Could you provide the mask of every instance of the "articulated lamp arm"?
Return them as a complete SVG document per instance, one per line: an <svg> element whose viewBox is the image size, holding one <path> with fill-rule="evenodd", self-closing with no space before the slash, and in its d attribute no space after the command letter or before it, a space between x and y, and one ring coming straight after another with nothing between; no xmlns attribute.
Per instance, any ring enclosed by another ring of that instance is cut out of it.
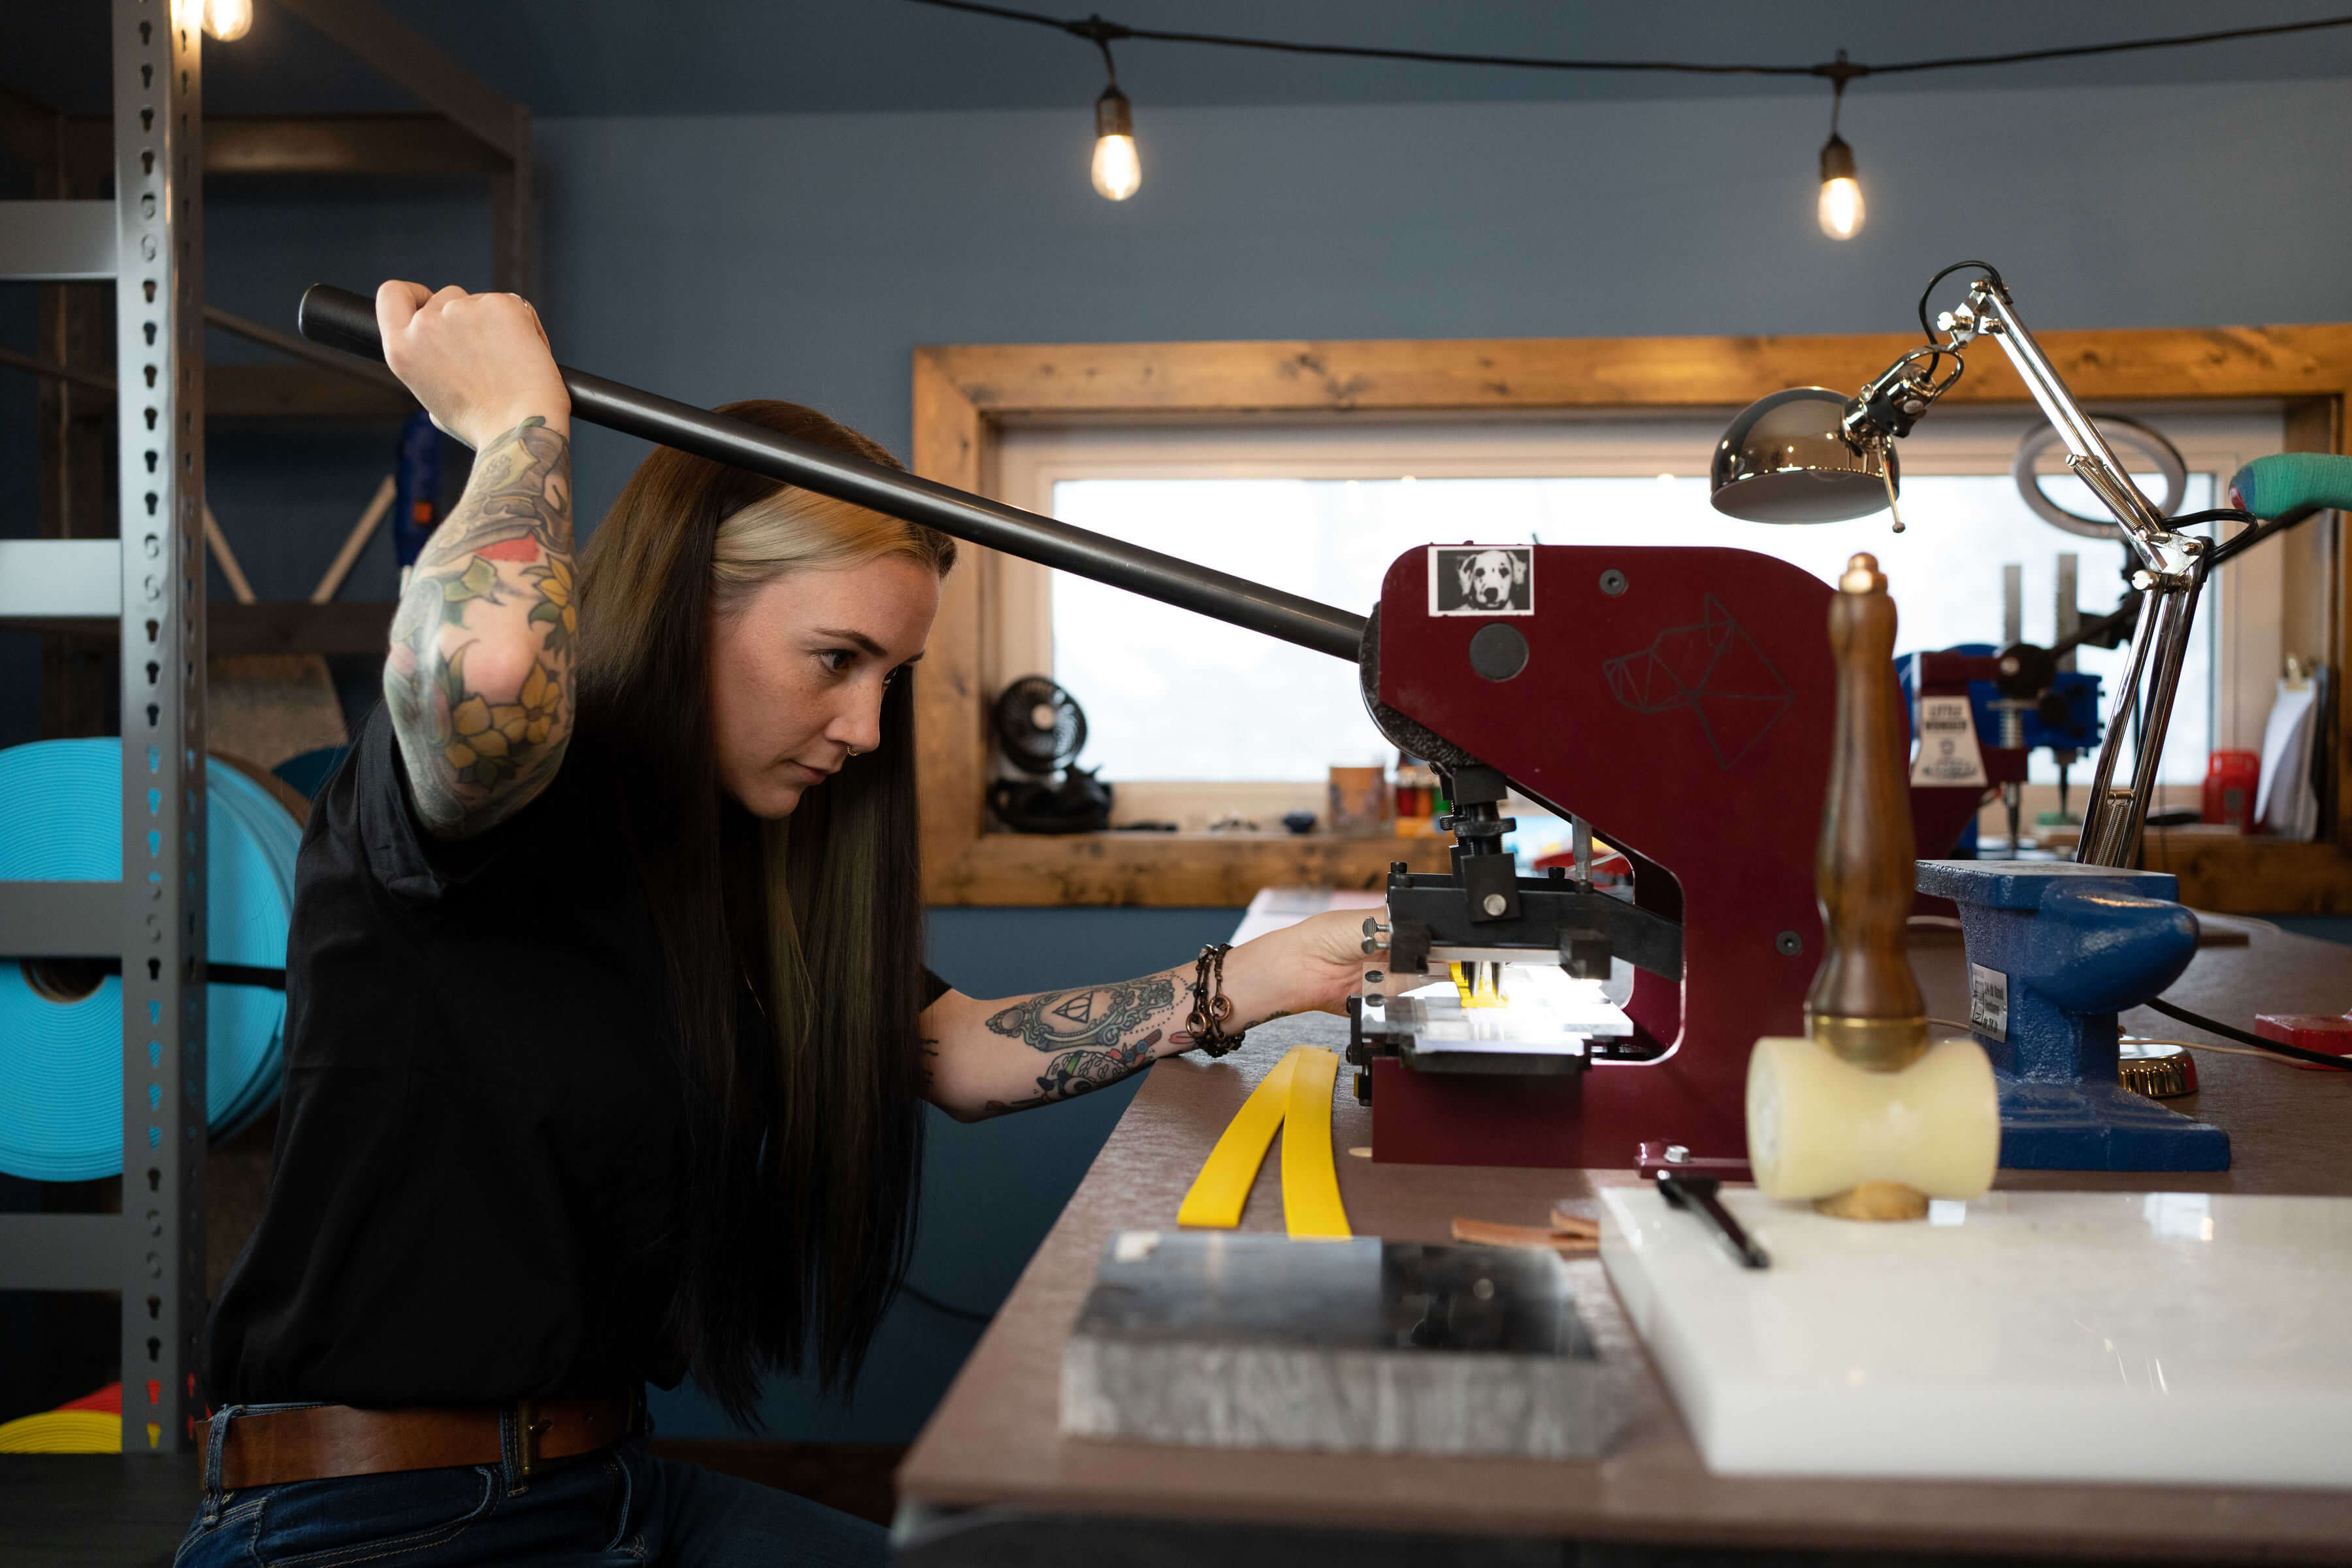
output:
<svg viewBox="0 0 2352 1568"><path fill-rule="evenodd" d="M1942 314L1922 345L1909 351L1850 400L1822 388L1794 389L1758 401L1735 420L1718 447L1714 468L1714 504L1730 515L1771 522L1827 521L1863 516L1894 503L1899 476L1893 447L1958 379L1969 344L1988 335L1998 342L2069 451L2068 464L2114 515L2139 568L2132 576L2144 602L2095 770L2076 859L2117 868L2136 861L2211 546L2207 541L2177 532L2135 482L2018 316L2000 276L1983 263L1961 263L1983 270L1961 304ZM2127 720L2137 717L2130 785L2115 784Z"/></svg>
<svg viewBox="0 0 2352 1568"><path fill-rule="evenodd" d="M2147 595L2095 771L2075 858L2081 863L2121 867L2137 861L2211 547L2208 541L2177 532L2139 488L2017 314L2004 285L1994 276L1976 279L1963 302L1937 320L1956 355L1969 342L1988 335L1999 343L2068 450L2067 465L2116 518L2126 544L2141 565L2132 581ZM2116 785L2126 717L2138 718L2130 785ZM2140 705L2144 685L2151 699Z"/></svg>

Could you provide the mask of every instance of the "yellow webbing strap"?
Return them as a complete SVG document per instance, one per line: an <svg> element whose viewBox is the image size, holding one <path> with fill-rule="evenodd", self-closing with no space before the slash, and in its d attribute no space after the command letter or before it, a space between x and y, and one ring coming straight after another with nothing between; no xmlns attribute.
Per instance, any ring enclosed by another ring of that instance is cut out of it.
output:
<svg viewBox="0 0 2352 1568"><path fill-rule="evenodd" d="M1303 1047L1288 1052L1256 1087L1223 1133L1180 1207L1179 1225L1230 1228L1236 1226L1265 1155L1276 1131L1282 1127L1290 1099L1294 1071Z"/></svg>
<svg viewBox="0 0 2352 1568"><path fill-rule="evenodd" d="M1331 1106L1339 1067L1338 1054L1327 1049L1300 1047L1294 1049L1282 1152L1282 1182L1286 1226L1290 1237L1349 1237L1352 1234L1339 1194L1330 1131Z"/></svg>

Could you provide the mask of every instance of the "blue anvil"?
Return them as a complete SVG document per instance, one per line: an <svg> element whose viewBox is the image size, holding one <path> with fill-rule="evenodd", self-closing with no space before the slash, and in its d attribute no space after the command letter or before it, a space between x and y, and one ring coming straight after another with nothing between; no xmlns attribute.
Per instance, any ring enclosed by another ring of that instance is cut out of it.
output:
<svg viewBox="0 0 2352 1568"><path fill-rule="evenodd" d="M2002 1127L2000 1164L2009 1168L2130 1171L2207 1171L2229 1168L2229 1135L2119 1086L2117 1013L2161 994L2184 971L2196 951L2198 922L2176 900L2178 879L2167 874L2058 862L1924 860L1917 864L1917 889L1958 906L1970 975L1970 1026L1995 1068Z"/></svg>

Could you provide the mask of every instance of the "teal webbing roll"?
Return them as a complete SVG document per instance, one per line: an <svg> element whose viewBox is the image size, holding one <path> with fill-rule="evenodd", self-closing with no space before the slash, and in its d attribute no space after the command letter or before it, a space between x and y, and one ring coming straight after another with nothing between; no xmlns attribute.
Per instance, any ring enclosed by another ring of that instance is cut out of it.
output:
<svg viewBox="0 0 2352 1568"><path fill-rule="evenodd" d="M53 1182L90 1179L122 1169L122 1008L120 978L109 976L79 1000L58 1000L37 990L20 963L0 958L0 1172ZM120 742L111 738L38 742L0 751L0 880L112 880L121 878ZM283 968L300 831L289 812L262 787L224 763L207 761L209 955L213 962ZM207 1123L215 1138L233 1133L264 1110L278 1090L286 997L266 987L214 984L207 987Z"/></svg>

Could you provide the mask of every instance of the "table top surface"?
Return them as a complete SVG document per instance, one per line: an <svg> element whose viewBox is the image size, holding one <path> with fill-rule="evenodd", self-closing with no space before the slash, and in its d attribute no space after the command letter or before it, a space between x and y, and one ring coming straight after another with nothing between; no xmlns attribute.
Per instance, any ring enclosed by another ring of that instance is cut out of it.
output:
<svg viewBox="0 0 2352 1568"><path fill-rule="evenodd" d="M1220 1063L1177 1058L1156 1067L920 1436L898 1477L901 1498L930 1505L1612 1540L1846 1549L2200 1557L2239 1554L2315 1559L2352 1557L2352 1491L1726 1477L1709 1474L1594 1260L1570 1264L1596 1342L1636 1368L1634 1415L1614 1448L1600 1461L1496 1460L1184 1448L1063 1437L1057 1422L1060 1353L1108 1237L1117 1228L1167 1228L1213 1142L1260 1077L1294 1044L1343 1045L1345 1022L1321 1015L1269 1024ZM2200 1052L2200 1094L2168 1102L2231 1134L2233 1169L2210 1174L2002 1171L2002 1188L2200 1191L2352 1195L2352 1075L2303 1070L2269 1058ZM1564 1197L1591 1210L1593 1184L1633 1179L1623 1173L1387 1164L1340 1155L1340 1194L1357 1234L1447 1242L1454 1216L1536 1225ZM2242 1026L2258 1012L2340 1012L2352 1003L2352 951L2247 921L2248 944L2202 948L2168 998ZM1966 1017L1965 960L1956 937L1915 942L1913 958L1934 1016ZM1244 1213L1243 1229L1282 1229L1278 1159L1267 1159ZM1336 1148L1370 1145L1370 1110L1356 1104L1343 1073L1332 1126ZM2126 1014L2126 1030L2158 1037L2200 1038L2156 1014Z"/></svg>

